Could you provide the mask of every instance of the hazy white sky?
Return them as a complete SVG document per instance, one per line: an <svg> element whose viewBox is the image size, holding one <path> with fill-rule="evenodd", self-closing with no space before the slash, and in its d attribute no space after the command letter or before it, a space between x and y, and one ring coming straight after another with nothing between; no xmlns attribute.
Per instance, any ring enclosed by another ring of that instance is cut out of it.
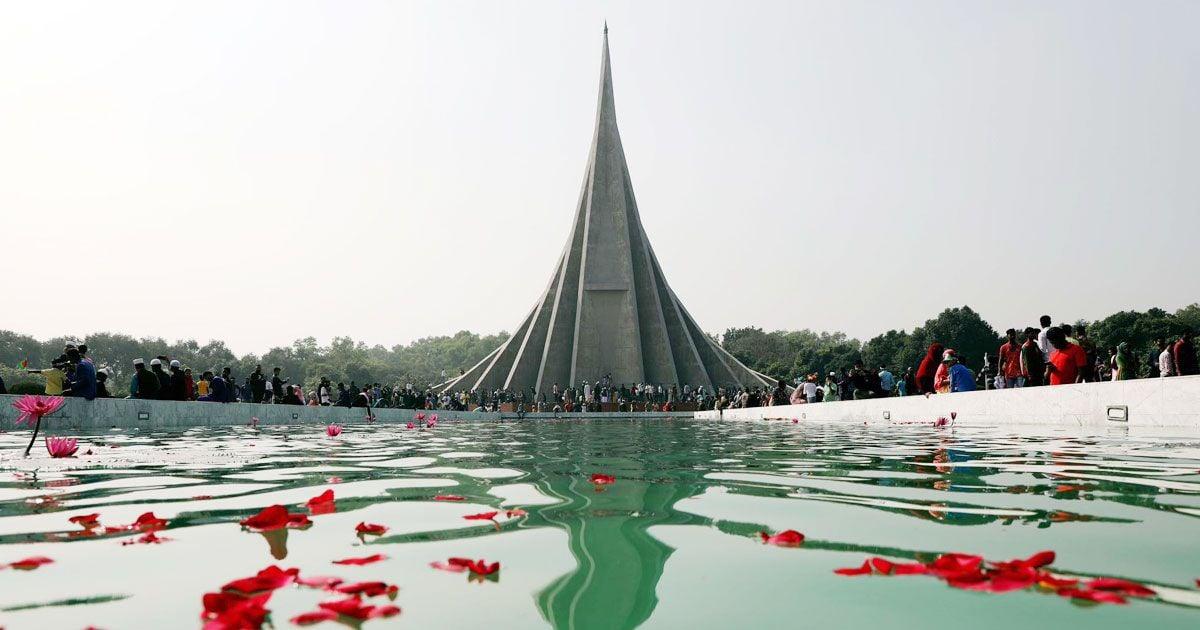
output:
<svg viewBox="0 0 1200 630"><path fill-rule="evenodd" d="M1045 311L1059 319L1090 318L1127 308L1178 307L1200 299L1200 36L1200 2L1175 2L885 2L164 2L7 2L0 5L0 244L6 288L0 326L41 337L105 330L171 338L224 339L240 354L304 337L344 335L386 345L463 330L512 330L542 291L569 229L592 133L603 19L609 20L618 119L645 228L674 289L706 331L741 325L842 330L859 337L917 324L949 305L971 304L998 328L1031 323Z"/></svg>

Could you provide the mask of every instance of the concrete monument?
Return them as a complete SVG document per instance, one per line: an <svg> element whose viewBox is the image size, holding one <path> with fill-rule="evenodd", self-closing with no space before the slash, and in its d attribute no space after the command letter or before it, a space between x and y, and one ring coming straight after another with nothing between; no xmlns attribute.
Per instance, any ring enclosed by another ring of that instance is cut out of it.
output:
<svg viewBox="0 0 1200 630"><path fill-rule="evenodd" d="M713 392L717 387L769 385L767 378L745 366L703 333L669 286L642 226L616 121L607 30L605 26L596 125L572 230L547 288L509 340L457 378L442 384L442 389L506 388L549 392L555 383L564 386L598 381L608 376L614 385L638 383L702 386Z"/></svg>

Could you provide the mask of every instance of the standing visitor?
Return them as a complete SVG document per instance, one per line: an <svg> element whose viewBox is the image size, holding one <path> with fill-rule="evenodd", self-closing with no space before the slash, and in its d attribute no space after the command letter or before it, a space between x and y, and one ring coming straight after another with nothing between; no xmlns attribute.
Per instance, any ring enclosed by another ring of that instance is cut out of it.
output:
<svg viewBox="0 0 1200 630"><path fill-rule="evenodd" d="M950 392L949 370L957 355L953 349L946 349L943 353L942 360L937 369L934 376L934 392L941 394Z"/></svg>
<svg viewBox="0 0 1200 630"><path fill-rule="evenodd" d="M65 377L66 377L65 367L67 363L67 359L66 355L62 355L51 362L51 368L31 369L26 369L27 373L42 375L45 379L44 394L50 396L59 396L63 394Z"/></svg>
<svg viewBox="0 0 1200 630"><path fill-rule="evenodd" d="M266 380L265 376L262 372L262 365L258 364L250 377L251 399L253 403L261 403L264 397L266 388Z"/></svg>
<svg viewBox="0 0 1200 630"><path fill-rule="evenodd" d="M184 370L185 386L185 400L194 400L196 396L195 391L195 381L194 381L192 369L189 367Z"/></svg>
<svg viewBox="0 0 1200 630"><path fill-rule="evenodd" d="M839 388L835 372L831 371L827 376L824 387L823 401L828 402L834 402L839 400Z"/></svg>
<svg viewBox="0 0 1200 630"><path fill-rule="evenodd" d="M162 365L162 359L157 357L151 361L150 368L152 376L156 378L159 386L157 399L162 400L169 400L172 398L171 381L170 375L163 370Z"/></svg>
<svg viewBox="0 0 1200 630"><path fill-rule="evenodd" d="M1051 326L1052 321L1049 315L1042 315L1039 321L1041 329L1037 339L1038 346L1043 356L1043 363L1049 360L1050 354L1053 349L1048 338L1048 332Z"/></svg>
<svg viewBox="0 0 1200 630"><path fill-rule="evenodd" d="M916 385L915 392L921 394L931 394L935 392L934 384L934 380L941 361L944 347L941 343L934 342L930 346L926 355L922 360L915 375L916 381Z"/></svg>
<svg viewBox="0 0 1200 630"><path fill-rule="evenodd" d="M997 382L1004 388L1013 388L1023 386L1021 362L1021 345L1017 339L1016 329L1011 328L1006 331L1007 341L998 350L998 374L1001 378Z"/></svg>
<svg viewBox="0 0 1200 630"><path fill-rule="evenodd" d="M276 401L281 401L284 395L284 385L288 383L289 379L281 378L281 367L274 367L271 382L273 396Z"/></svg>
<svg viewBox="0 0 1200 630"><path fill-rule="evenodd" d="M1160 338L1156 338L1153 342L1150 352L1146 357L1146 361L1148 366L1148 378L1156 378L1160 376L1159 365L1159 359L1164 341Z"/></svg>
<svg viewBox="0 0 1200 630"><path fill-rule="evenodd" d="M893 374L883 366L880 365L878 375L880 386L880 397L890 397L895 386L895 379Z"/></svg>
<svg viewBox="0 0 1200 630"><path fill-rule="evenodd" d="M178 360L172 360L169 365L170 369L169 381L170 387L168 399L178 401L187 401L187 388L186 381L181 364Z"/></svg>
<svg viewBox="0 0 1200 630"><path fill-rule="evenodd" d="M131 395L139 399L159 399L159 394L160 382L156 375L146 369L143 359L134 359L134 365L135 373L131 387Z"/></svg>
<svg viewBox="0 0 1200 630"><path fill-rule="evenodd" d="M814 403L818 402L818 389L816 381L816 375L814 374L808 377L802 385L803 392L807 403Z"/></svg>
<svg viewBox="0 0 1200 630"><path fill-rule="evenodd" d="M1046 367L1050 385L1058 385L1082 382L1083 371L1087 364L1087 355L1081 347L1068 341L1065 334L1061 328L1052 327L1046 335L1054 350Z"/></svg>
<svg viewBox="0 0 1200 630"><path fill-rule="evenodd" d="M1025 329L1025 341L1021 347L1021 377L1023 381L1023 386L1030 387L1044 385L1045 362L1040 346L1037 341L1039 337L1039 330L1030 327Z"/></svg>
<svg viewBox="0 0 1200 630"><path fill-rule="evenodd" d="M331 384L328 377L322 377L317 388L317 397L318 403L322 406L330 406L332 403L332 397Z"/></svg>
<svg viewBox="0 0 1200 630"><path fill-rule="evenodd" d="M96 397L97 382L94 364L89 360L84 360L77 348L70 348L67 353L67 360L73 368L71 378L70 395L92 400Z"/></svg>
<svg viewBox="0 0 1200 630"><path fill-rule="evenodd" d="M1185 332L1173 346L1172 351L1175 367L1177 375L1184 376L1195 375L1199 372L1197 368L1197 361L1195 349L1192 342L1192 332Z"/></svg>
<svg viewBox="0 0 1200 630"><path fill-rule="evenodd" d="M1173 352L1173 348L1171 344L1165 340L1159 340L1159 350L1158 363L1159 373L1161 377L1169 377L1177 375Z"/></svg>
<svg viewBox="0 0 1200 630"><path fill-rule="evenodd" d="M1114 359L1115 367L1113 374L1113 380L1131 380L1137 377L1137 363L1136 356L1129 350L1129 346L1127 342L1120 342L1117 347Z"/></svg>
<svg viewBox="0 0 1200 630"><path fill-rule="evenodd" d="M898 381L897 386L898 392L900 396L907 396L916 393L916 381L914 372L912 366L906 368L902 376Z"/></svg>
<svg viewBox="0 0 1200 630"><path fill-rule="evenodd" d="M1085 326L1081 324L1075 327L1075 336L1076 342L1083 350L1087 356L1088 362L1082 377L1084 382L1093 382L1099 380L1095 367L1097 363L1097 352L1096 345L1088 335Z"/></svg>

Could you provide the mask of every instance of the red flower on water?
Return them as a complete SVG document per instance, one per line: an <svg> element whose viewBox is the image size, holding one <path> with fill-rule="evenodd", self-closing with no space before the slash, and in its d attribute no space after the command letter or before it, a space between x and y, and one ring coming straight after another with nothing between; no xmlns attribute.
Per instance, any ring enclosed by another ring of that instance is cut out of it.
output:
<svg viewBox="0 0 1200 630"><path fill-rule="evenodd" d="M79 525L86 529L91 529L99 526L98 513L92 513L90 514L80 515L68 518L69 522Z"/></svg>
<svg viewBox="0 0 1200 630"><path fill-rule="evenodd" d="M48 452L52 458L66 458L71 457L78 451L77 440L74 438L65 438L61 437L47 436L45 440L46 447Z"/></svg>
<svg viewBox="0 0 1200 630"><path fill-rule="evenodd" d="M941 554L935 561L927 566L931 574L944 578L967 577L978 571L983 560L981 556L955 553Z"/></svg>
<svg viewBox="0 0 1200 630"><path fill-rule="evenodd" d="M349 558L333 561L333 564L344 565L353 565L358 566L370 564L386 559L388 557L381 554L374 554L366 557Z"/></svg>
<svg viewBox="0 0 1200 630"><path fill-rule="evenodd" d="M1108 603L1112 604L1123 605L1127 603L1126 599L1119 594L1112 592L1101 590L1089 590L1070 588L1062 588L1057 591L1058 595L1075 599L1090 601L1100 603Z"/></svg>
<svg viewBox="0 0 1200 630"><path fill-rule="evenodd" d="M65 398L58 396L26 395L11 404L19 413L15 421L16 424L27 423L31 428L43 417L58 410L66 403Z"/></svg>
<svg viewBox="0 0 1200 630"><path fill-rule="evenodd" d="M872 568L869 560L864 562L860 567L848 567L835 569L834 573L839 575L850 576L868 575L872 573Z"/></svg>
<svg viewBox="0 0 1200 630"><path fill-rule="evenodd" d="M305 514L289 514L286 507L279 505L273 505L263 509L257 514L241 521L240 524L251 531L260 532L270 531L285 528L304 528L310 526L311 522Z"/></svg>
<svg viewBox="0 0 1200 630"><path fill-rule="evenodd" d="M333 489L328 489L319 495L308 500L305 504L313 515L334 513L336 509L334 494Z"/></svg>
<svg viewBox="0 0 1200 630"><path fill-rule="evenodd" d="M146 533L156 532L166 528L170 521L155 516L153 512L147 512L140 515L132 524L121 526L113 526L105 527L105 533L108 534L129 531L140 531Z"/></svg>
<svg viewBox="0 0 1200 630"><path fill-rule="evenodd" d="M1156 595L1155 591L1139 583L1117 578L1101 577L1086 582L1086 585L1089 589L1113 592L1128 596L1143 597L1150 597Z"/></svg>
<svg viewBox="0 0 1200 630"><path fill-rule="evenodd" d="M14 569L23 570L33 570L43 565L55 562L52 559L41 556L34 556L10 563L7 566Z"/></svg>
<svg viewBox="0 0 1200 630"><path fill-rule="evenodd" d="M464 519L469 520L485 520L494 521L499 511L489 511L491 512L486 512L463 516Z"/></svg>
<svg viewBox="0 0 1200 630"><path fill-rule="evenodd" d="M364 605L358 597L351 596L345 599L329 602L322 602L317 605L321 608L353 619L362 620L391 617L401 612L399 608L391 605L383 606Z"/></svg>
<svg viewBox="0 0 1200 630"><path fill-rule="evenodd" d="M409 429L413 429L416 427L415 426L413 422L409 422L406 424L406 428Z"/></svg>
<svg viewBox="0 0 1200 630"><path fill-rule="evenodd" d="M291 623L302 626L312 625L326 621L332 621L338 619L338 613L330 610L322 610L308 612L298 615L290 619Z"/></svg>
<svg viewBox="0 0 1200 630"><path fill-rule="evenodd" d="M341 578L326 576L306 577L298 576L294 579L296 583L306 587L324 589L331 589L344 581Z"/></svg>
<svg viewBox="0 0 1200 630"><path fill-rule="evenodd" d="M360 522L355 529L359 535L382 535L389 529L385 526L376 524L369 524L364 522Z"/></svg>
<svg viewBox="0 0 1200 630"><path fill-rule="evenodd" d="M154 531L150 531L145 534L135 539L123 541L121 545L146 544L156 544L172 540L173 539L158 536Z"/></svg>
<svg viewBox="0 0 1200 630"><path fill-rule="evenodd" d="M415 415L415 419L418 421L423 421L425 418L425 414L422 412L420 412Z"/></svg>
<svg viewBox="0 0 1200 630"><path fill-rule="evenodd" d="M434 501L464 501L465 497L458 495L438 495L434 497Z"/></svg>
<svg viewBox="0 0 1200 630"><path fill-rule="evenodd" d="M329 424L326 428L326 432L327 436L334 437L340 435L342 431L342 426L335 424Z"/></svg>
<svg viewBox="0 0 1200 630"><path fill-rule="evenodd" d="M609 485L615 483L616 480L614 476L606 474L597 473L591 475L590 479L593 484L598 485Z"/></svg>
<svg viewBox="0 0 1200 630"><path fill-rule="evenodd" d="M261 628L269 611L264 607L272 594L268 592L261 595L246 597L229 593L206 593L202 599L204 610L200 618L210 622L205 624L205 630L238 630L254 628Z"/></svg>
<svg viewBox="0 0 1200 630"><path fill-rule="evenodd" d="M486 576L496 573L500 568L500 562L487 563L484 559L475 560L459 557L453 557L444 562L438 561L430 563L431 568L452 572L463 572L468 570L474 574Z"/></svg>
<svg viewBox="0 0 1200 630"><path fill-rule="evenodd" d="M222 591L231 591L247 595L280 589L293 583L298 580L299 569L295 568L284 570L274 564L260 571L254 576L231 581L222 587Z"/></svg>
<svg viewBox="0 0 1200 630"><path fill-rule="evenodd" d="M928 571L927 567L923 564L919 563L895 563L884 558L874 557L868 560L872 568L878 573L884 575L908 575L923 574Z"/></svg>
<svg viewBox="0 0 1200 630"><path fill-rule="evenodd" d="M798 547L804 542L804 535L797 531L788 529L771 536L766 532L759 532L759 536L765 544L769 544L786 547Z"/></svg>
<svg viewBox="0 0 1200 630"><path fill-rule="evenodd" d="M379 581L373 581L369 582L360 582L340 585L333 588L333 590L345 594L370 597L386 594L390 597L394 596L399 590L398 586L389 584Z"/></svg>

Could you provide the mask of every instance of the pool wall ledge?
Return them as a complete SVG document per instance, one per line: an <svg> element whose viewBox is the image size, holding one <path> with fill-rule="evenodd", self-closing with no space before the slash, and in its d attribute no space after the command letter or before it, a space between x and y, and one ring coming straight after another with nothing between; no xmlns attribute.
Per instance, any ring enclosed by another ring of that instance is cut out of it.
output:
<svg viewBox="0 0 1200 630"><path fill-rule="evenodd" d="M1191 376L935 395L903 397L714 411L658 413L531 413L520 416L512 413L436 411L439 419L472 421L582 419L625 419L666 416L710 420L793 420L801 422L899 425L937 423L937 418L955 416L955 425L982 426L1034 425L1063 427L1200 430L1200 376ZM257 416L259 426L333 423L366 424L365 408L318 407L237 403L228 404L124 399L99 399L92 401L69 398L63 408L46 418L53 432L122 429L165 430L196 427L248 425ZM371 410L377 423L406 423L414 420L419 410L380 408ZM17 413L12 405L20 396L0 395L0 430L13 430Z"/></svg>
<svg viewBox="0 0 1200 630"><path fill-rule="evenodd" d="M1031 425L1068 427L1149 429L1180 428L1200 430L1200 376L1189 376L971 392L925 396L893 397L878 399L697 412L696 418L731 420L795 419L801 422L861 423L898 425L936 423L939 418L955 416L955 425L982 426Z"/></svg>

